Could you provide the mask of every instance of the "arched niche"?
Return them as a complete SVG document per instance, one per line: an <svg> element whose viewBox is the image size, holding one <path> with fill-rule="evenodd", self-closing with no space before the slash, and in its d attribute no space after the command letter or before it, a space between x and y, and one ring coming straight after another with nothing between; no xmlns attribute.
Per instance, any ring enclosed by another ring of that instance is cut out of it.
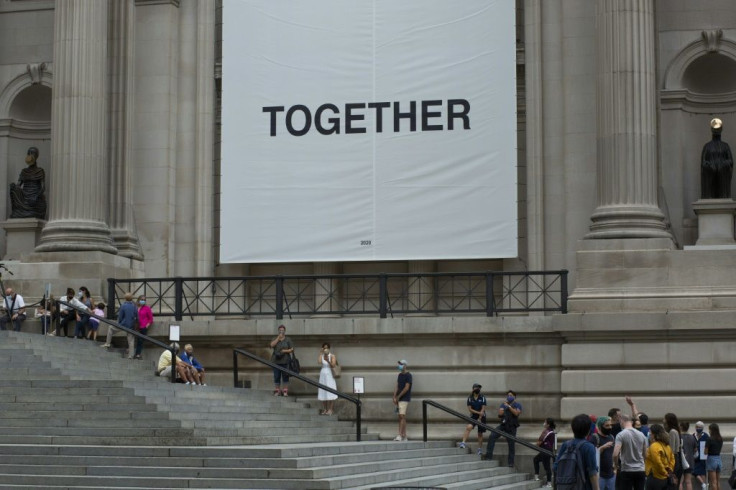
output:
<svg viewBox="0 0 736 490"><path fill-rule="evenodd" d="M713 117L720 117L724 122L723 139L734 147L736 143L736 41L723 37L722 30L702 31L700 38L692 41L673 56L666 66L660 90L660 125L659 134L661 195L667 207L674 234L680 245L693 245L697 239L697 220L691 204L700 198L700 157L703 146L711 137L709 122ZM732 196L736 195L732 181Z"/></svg>

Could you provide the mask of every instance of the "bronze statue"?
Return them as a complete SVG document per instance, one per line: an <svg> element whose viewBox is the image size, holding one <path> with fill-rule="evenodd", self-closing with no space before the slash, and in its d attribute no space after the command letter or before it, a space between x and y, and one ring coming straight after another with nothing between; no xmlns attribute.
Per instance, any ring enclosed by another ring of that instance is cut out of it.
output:
<svg viewBox="0 0 736 490"><path fill-rule="evenodd" d="M10 218L32 218L45 219L47 206L45 195L45 174L43 169L37 166L37 161L39 154L39 150L35 147L29 147L25 161L28 166L21 171L17 184L10 183L11 213Z"/></svg>
<svg viewBox="0 0 736 490"><path fill-rule="evenodd" d="M731 197L731 182L733 170L733 158L729 145L721 141L722 121L717 118L713 118L710 123L712 134L712 140L704 145L701 157L701 199L719 199Z"/></svg>

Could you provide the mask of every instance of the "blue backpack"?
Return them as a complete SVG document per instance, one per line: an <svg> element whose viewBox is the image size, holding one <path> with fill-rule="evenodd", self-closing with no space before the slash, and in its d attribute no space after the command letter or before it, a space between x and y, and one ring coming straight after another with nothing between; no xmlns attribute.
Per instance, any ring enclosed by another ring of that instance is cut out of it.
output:
<svg viewBox="0 0 736 490"><path fill-rule="evenodd" d="M577 441L573 440L566 444L564 451L558 457L555 477L556 487L557 490L584 490L586 479L584 469L584 465L580 448L587 441Z"/></svg>

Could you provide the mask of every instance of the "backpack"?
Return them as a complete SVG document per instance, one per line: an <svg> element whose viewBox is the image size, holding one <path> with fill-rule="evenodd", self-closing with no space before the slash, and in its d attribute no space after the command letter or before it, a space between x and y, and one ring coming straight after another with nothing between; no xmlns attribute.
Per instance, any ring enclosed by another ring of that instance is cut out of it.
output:
<svg viewBox="0 0 736 490"><path fill-rule="evenodd" d="M584 470L584 466L580 447L587 441L576 441L572 440L566 445L564 450L559 456L557 460L557 467L555 475L556 490L581 490L585 488L586 479Z"/></svg>

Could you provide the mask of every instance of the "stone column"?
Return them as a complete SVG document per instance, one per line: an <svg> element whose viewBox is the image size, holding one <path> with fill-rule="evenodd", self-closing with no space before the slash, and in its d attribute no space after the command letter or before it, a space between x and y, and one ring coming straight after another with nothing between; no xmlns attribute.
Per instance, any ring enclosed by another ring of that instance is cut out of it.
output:
<svg viewBox="0 0 736 490"><path fill-rule="evenodd" d="M597 0L597 82L598 86L597 157L598 206L591 217L593 222L586 238L671 238L664 221L664 216L658 206L657 139L656 75L654 10L656 0Z"/></svg>
<svg viewBox="0 0 736 490"><path fill-rule="evenodd" d="M133 157L133 136L135 89L134 69L135 63L135 0L112 0L110 4L109 63L109 116L110 120L108 153L110 171L109 178L109 222L113 241L120 255L139 260L144 259L137 236L133 214L132 167L130 163Z"/></svg>
<svg viewBox="0 0 736 490"><path fill-rule="evenodd" d="M54 47L54 81L52 99L52 135L51 154L54 170L50 184L49 221L43 231L37 252L68 251L100 251L117 255L117 249L113 246L110 231L105 221L107 216L106 139L106 97L108 2L96 0L66 0L55 4Z"/></svg>

